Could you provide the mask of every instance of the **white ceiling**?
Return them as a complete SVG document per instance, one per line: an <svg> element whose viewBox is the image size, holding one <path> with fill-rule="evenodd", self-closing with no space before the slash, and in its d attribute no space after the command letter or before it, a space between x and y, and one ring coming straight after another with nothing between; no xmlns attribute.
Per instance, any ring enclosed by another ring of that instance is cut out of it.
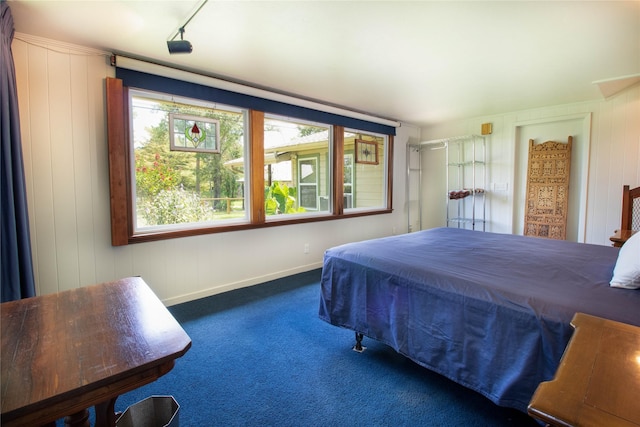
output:
<svg viewBox="0 0 640 427"><path fill-rule="evenodd" d="M9 1L17 32L132 56L282 92L425 127L443 121L602 98L596 81L640 74L640 1L532 1L468 2L446 1L208 1L187 26L184 38L192 43L194 52L188 55L169 55L166 43L197 9L203 0L159 1Z"/></svg>

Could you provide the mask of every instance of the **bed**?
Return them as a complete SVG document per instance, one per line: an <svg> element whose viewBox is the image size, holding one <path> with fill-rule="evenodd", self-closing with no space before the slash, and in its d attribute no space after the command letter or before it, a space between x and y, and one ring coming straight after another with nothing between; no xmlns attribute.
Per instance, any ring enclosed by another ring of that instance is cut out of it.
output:
<svg viewBox="0 0 640 427"><path fill-rule="evenodd" d="M640 326L640 290L613 288L610 284L620 249L605 246L452 228L438 228L418 232L337 246L324 252L319 317L328 323L355 331L358 338L363 335L386 344L417 363L483 395L498 405L525 411L538 383L552 379L573 330L570 322L576 311Z"/></svg>

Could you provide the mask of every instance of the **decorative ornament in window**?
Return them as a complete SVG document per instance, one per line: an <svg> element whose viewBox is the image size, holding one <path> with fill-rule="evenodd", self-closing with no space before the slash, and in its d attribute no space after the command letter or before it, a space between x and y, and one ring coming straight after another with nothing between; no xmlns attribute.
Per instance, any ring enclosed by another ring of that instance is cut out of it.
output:
<svg viewBox="0 0 640 427"><path fill-rule="evenodd" d="M363 164L372 164L377 165L379 164L378 155L378 144L373 141L368 141L360 139L356 139L355 142L356 147L355 152L355 162Z"/></svg>
<svg viewBox="0 0 640 427"><path fill-rule="evenodd" d="M219 121L215 119L197 116L169 113L170 145L172 151L182 151L197 152L216 153L220 153L219 140Z"/></svg>

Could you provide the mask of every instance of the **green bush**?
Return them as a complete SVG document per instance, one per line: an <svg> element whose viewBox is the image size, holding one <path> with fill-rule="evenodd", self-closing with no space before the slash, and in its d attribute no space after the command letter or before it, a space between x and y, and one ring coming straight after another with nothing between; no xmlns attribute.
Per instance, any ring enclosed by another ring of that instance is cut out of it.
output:
<svg viewBox="0 0 640 427"><path fill-rule="evenodd" d="M169 166L165 160L161 159L160 155L156 153L153 163L149 164L144 162L140 156L136 156L135 162L136 170L136 195L145 197L154 196L162 190L169 190L179 185L180 181L180 176L178 172Z"/></svg>
<svg viewBox="0 0 640 427"><path fill-rule="evenodd" d="M177 189L162 189L154 196L147 199L141 203L142 215L147 222L147 225L154 225L175 224L204 221L208 219L209 213L207 209L202 203L199 195L187 191L181 188Z"/></svg>
<svg viewBox="0 0 640 427"><path fill-rule="evenodd" d="M288 187L286 183L281 183L276 181L269 187L265 187L265 210L267 215L285 214L305 212L304 208L295 206L296 202L296 189Z"/></svg>

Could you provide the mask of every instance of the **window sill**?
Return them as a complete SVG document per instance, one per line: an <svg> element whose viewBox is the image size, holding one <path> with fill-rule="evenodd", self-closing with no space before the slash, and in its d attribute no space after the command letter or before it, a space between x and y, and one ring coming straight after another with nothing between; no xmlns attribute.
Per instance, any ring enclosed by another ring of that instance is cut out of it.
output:
<svg viewBox="0 0 640 427"><path fill-rule="evenodd" d="M335 215L333 214L291 218L292 219L273 220L258 224L254 223L249 223L217 226L213 227L185 229L159 232L140 233L133 235L128 238L128 244L150 242L176 238L197 236L202 235L240 231L278 226L282 226L325 221L329 221L359 217L393 213L393 209L377 209L373 210L346 212L341 215Z"/></svg>

